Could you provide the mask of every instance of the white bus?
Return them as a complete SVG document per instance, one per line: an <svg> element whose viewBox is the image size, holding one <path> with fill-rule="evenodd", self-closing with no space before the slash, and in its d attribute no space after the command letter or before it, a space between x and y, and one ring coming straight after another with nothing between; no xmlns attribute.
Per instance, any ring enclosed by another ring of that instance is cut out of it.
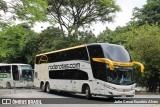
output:
<svg viewBox="0 0 160 107"><path fill-rule="evenodd" d="M1 62L0 67L0 87L7 88L23 87L29 86L33 86L33 79L34 79L32 67L28 64L4 64L4 63L2 64Z"/></svg>
<svg viewBox="0 0 160 107"><path fill-rule="evenodd" d="M35 86L40 87L43 91L48 92L52 90L60 91L64 91L76 93L81 93L85 94L86 98L90 98L93 95L98 95L110 97L122 97L120 96L130 97L134 96L135 92L135 85L133 65L137 64L138 65L140 66L142 72L144 71L144 67L141 63L133 61L132 62L128 51L122 46L113 44L105 43L94 43L92 44L82 45L74 47L49 52L36 55L35 72Z"/></svg>

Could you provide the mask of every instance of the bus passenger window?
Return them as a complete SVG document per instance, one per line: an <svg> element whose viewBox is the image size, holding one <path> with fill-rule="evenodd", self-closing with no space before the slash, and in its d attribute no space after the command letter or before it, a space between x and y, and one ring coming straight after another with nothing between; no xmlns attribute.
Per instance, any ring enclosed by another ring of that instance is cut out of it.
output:
<svg viewBox="0 0 160 107"><path fill-rule="evenodd" d="M104 58L104 54L101 46L99 45L92 45L94 46L90 45L92 46L88 46L88 50L89 52L90 58Z"/></svg>
<svg viewBox="0 0 160 107"><path fill-rule="evenodd" d="M10 66L6 66L5 69L6 74L7 73L8 73L12 72L10 70Z"/></svg>
<svg viewBox="0 0 160 107"><path fill-rule="evenodd" d="M0 68L0 73L10 73L11 71L10 70L10 66L3 66L1 67Z"/></svg>

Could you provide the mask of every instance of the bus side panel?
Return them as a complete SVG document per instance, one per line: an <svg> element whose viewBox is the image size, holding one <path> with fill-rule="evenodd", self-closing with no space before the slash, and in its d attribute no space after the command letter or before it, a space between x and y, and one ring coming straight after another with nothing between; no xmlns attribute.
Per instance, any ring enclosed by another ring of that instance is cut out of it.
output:
<svg viewBox="0 0 160 107"><path fill-rule="evenodd" d="M48 80L48 64L35 64L35 73L37 73L37 78L34 79L34 84L36 87L40 87L40 82L43 81L45 83L46 80Z"/></svg>
<svg viewBox="0 0 160 107"><path fill-rule="evenodd" d="M51 76L49 80L48 80L50 84L50 88L56 90L62 90L74 92L81 92L82 90L82 86L84 83L89 85L92 90L90 83L91 82L94 80L92 72L90 63L85 61L80 61L76 60L78 61L67 61L63 62L51 63L50 62L49 67L51 70L49 71L50 76ZM54 65L55 66L64 64L68 64L69 65L74 63L79 63L80 65L80 67L76 69L64 69L66 70L62 69L62 70L57 68L56 70L53 70L53 67L50 67ZM52 77L52 75L56 74L55 75L57 76Z"/></svg>
<svg viewBox="0 0 160 107"><path fill-rule="evenodd" d="M39 66L40 65L36 64L35 65L34 78L34 86L36 87L40 87L40 82L38 77L38 73L40 73L39 70Z"/></svg>
<svg viewBox="0 0 160 107"><path fill-rule="evenodd" d="M7 87L7 83L9 83L11 86L12 88L13 84L12 86L13 82L12 73L11 69L11 65L3 65L1 66L0 67L0 87L5 88Z"/></svg>

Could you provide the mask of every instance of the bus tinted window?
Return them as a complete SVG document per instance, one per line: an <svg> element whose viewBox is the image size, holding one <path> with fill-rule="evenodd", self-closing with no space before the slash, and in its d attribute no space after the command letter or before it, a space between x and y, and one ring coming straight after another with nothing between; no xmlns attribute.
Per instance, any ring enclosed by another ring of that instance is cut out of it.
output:
<svg viewBox="0 0 160 107"><path fill-rule="evenodd" d="M84 48L79 48L75 49L75 54L74 52L75 59L76 59L79 60L77 59L82 60L88 60L88 54L86 48L87 47L82 47Z"/></svg>
<svg viewBox="0 0 160 107"><path fill-rule="evenodd" d="M103 47L105 52L103 53L105 53L105 57L106 57L111 60L113 61L122 62L130 62L131 61L130 56L127 50L122 46L110 44L107 45Z"/></svg>
<svg viewBox="0 0 160 107"><path fill-rule="evenodd" d="M103 50L102 49L101 45L90 45L92 46L88 46L88 49L91 61L92 70L94 78L102 80L104 80L105 82L106 78L106 72L103 71L106 71L106 64L102 63L99 63L92 60L92 58L104 58Z"/></svg>
<svg viewBox="0 0 160 107"><path fill-rule="evenodd" d="M37 56L36 59L36 64L40 64L44 62L50 63L53 62L67 61L72 60L88 60L88 54L86 48L87 47L80 47L82 48L77 48L69 50L57 52L56 53L46 54L45 57L48 57L44 59L44 57L43 59L44 55L42 56ZM46 60L47 58L47 62Z"/></svg>
<svg viewBox="0 0 160 107"><path fill-rule="evenodd" d="M0 73L11 73L11 67L9 66L0 66Z"/></svg>
<svg viewBox="0 0 160 107"><path fill-rule="evenodd" d="M68 70L61 70L49 71L49 78L52 79L65 79L80 80L88 80L88 74L86 72L79 70L75 69L72 69Z"/></svg>
<svg viewBox="0 0 160 107"><path fill-rule="evenodd" d="M104 54L101 46L99 45L92 45L87 47L89 52L90 57L93 58L104 58Z"/></svg>

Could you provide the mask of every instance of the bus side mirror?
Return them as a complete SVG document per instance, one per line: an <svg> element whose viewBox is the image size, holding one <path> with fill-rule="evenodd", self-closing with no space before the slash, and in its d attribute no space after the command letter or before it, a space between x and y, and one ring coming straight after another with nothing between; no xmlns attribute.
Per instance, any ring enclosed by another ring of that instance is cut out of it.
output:
<svg viewBox="0 0 160 107"><path fill-rule="evenodd" d="M144 68L143 64L142 64L139 62L133 61L132 64L135 65L139 65L141 69L142 74L144 72Z"/></svg>

